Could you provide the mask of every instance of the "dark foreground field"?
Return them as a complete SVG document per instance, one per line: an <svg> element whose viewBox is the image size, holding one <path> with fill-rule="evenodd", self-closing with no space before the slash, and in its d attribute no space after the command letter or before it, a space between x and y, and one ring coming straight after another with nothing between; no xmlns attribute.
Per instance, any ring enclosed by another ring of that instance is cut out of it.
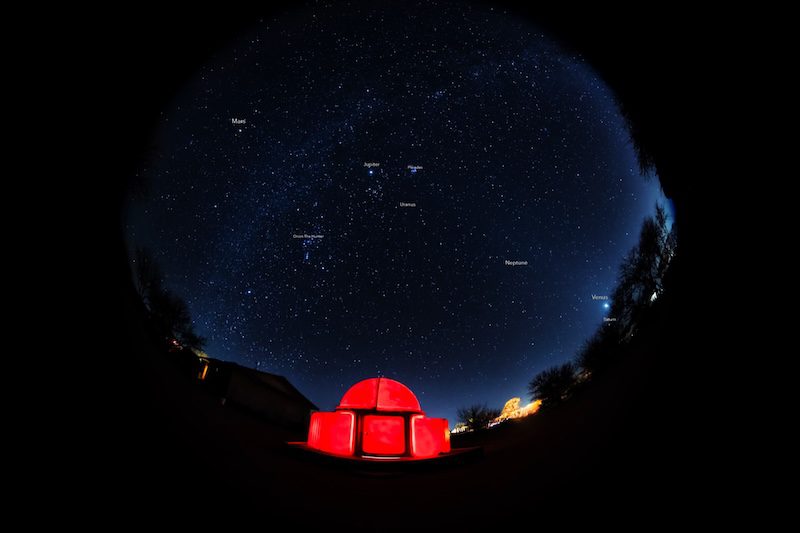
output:
<svg viewBox="0 0 800 533"><path fill-rule="evenodd" d="M107 457L101 468L108 504L124 512L162 512L201 519L205 514L285 518L295 525L351 524L358 528L382 530L417 524L424 528L433 524L471 529L500 522L514 522L521 516L554 518L569 524L575 517L621 519L637 516L675 516L690 512L706 481L703 451L686 385L678 386L670 362L681 342L667 335L675 322L663 317L649 336L660 341L645 342L565 404L515 423L509 423L480 434L453 437L453 447L483 445L483 457L465 463L400 472L363 471L316 462L289 450L285 442L305 439L303 432L277 427L237 409L225 406L179 374L170 359L156 352L133 327L128 344L130 367L97 427L96 452Z"/></svg>

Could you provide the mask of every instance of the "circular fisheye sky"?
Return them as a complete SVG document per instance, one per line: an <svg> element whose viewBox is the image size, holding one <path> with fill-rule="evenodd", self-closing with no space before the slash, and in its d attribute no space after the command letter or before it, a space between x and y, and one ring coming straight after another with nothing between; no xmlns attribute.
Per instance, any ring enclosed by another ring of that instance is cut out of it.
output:
<svg viewBox="0 0 800 533"><path fill-rule="evenodd" d="M445 416L453 425L457 408L477 402L500 408L512 396L528 399L527 384L540 370L569 360L610 313L605 300L592 298L611 294L622 258L637 241L642 221L664 200L657 179L641 173L626 125L608 88L584 61L565 52L527 21L482 5L403 1L312 5L260 23L210 60L163 111L150 152L138 174L149 186L146 196L130 200L125 222L129 248L149 248L165 274L165 285L188 302L196 331L208 339L205 350L210 356L285 376L323 410L333 408L349 386L365 377L386 376L408 384L430 416Z"/></svg>

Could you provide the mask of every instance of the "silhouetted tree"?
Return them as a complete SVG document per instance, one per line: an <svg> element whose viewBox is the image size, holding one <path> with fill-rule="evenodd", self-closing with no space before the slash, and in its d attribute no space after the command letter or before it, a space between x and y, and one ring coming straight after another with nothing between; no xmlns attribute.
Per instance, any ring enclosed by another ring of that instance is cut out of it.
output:
<svg viewBox="0 0 800 533"><path fill-rule="evenodd" d="M479 430L484 428L494 419L500 415L500 410L487 408L486 404L475 404L470 406L458 409L457 414L458 420L464 423L471 431Z"/></svg>
<svg viewBox="0 0 800 533"><path fill-rule="evenodd" d="M625 330L631 322L631 314L636 304L636 285L634 280L636 264L638 260L638 246L635 246L626 256L620 266L620 272L617 285L611 295L611 301L610 316L616 319Z"/></svg>
<svg viewBox="0 0 800 533"><path fill-rule="evenodd" d="M136 287L140 297L147 308L150 309L152 300L152 295L160 293L162 289L162 274L159 267L148 250L144 248L137 248L134 253L134 270L136 283Z"/></svg>
<svg viewBox="0 0 800 533"><path fill-rule="evenodd" d="M158 292L151 295L151 315L162 327L164 335L178 336L179 333L187 328L191 322L188 306L184 300L167 289L163 289Z"/></svg>
<svg viewBox="0 0 800 533"><path fill-rule="evenodd" d="M195 333L191 325L188 330L184 330L179 333L180 340L183 345L198 349L199 350L205 346L207 342L206 338Z"/></svg>
<svg viewBox="0 0 800 533"><path fill-rule="evenodd" d="M565 400L569 395L575 383L576 375L576 371L575 366L569 362L562 365L553 367L539 373L529 384L529 391L533 400L538 399L542 400L542 406L550 406L558 404Z"/></svg>
<svg viewBox="0 0 800 533"><path fill-rule="evenodd" d="M156 336L162 339L167 337L176 338L185 346L201 349L207 340L195 333L192 323L188 306L184 300L167 289L163 287L161 269L148 251L142 248L137 248L134 257L134 266L137 289L147 310L150 325Z"/></svg>
<svg viewBox="0 0 800 533"><path fill-rule="evenodd" d="M577 357L577 362L580 367L594 374L605 370L613 361L619 350L621 338L620 328L618 322L606 322L600 327L590 339L586 341L579 351Z"/></svg>
<svg viewBox="0 0 800 533"><path fill-rule="evenodd" d="M665 211L661 206L657 206L656 220L662 232L661 239L661 253L659 261L657 273L658 290L659 296L664 289L664 281L667 269L677 250L677 236L674 226L667 230L667 219Z"/></svg>
<svg viewBox="0 0 800 533"><path fill-rule="evenodd" d="M630 336L646 309L662 294L664 276L676 249L676 240L674 232L667 229L668 219L663 207L657 204L655 217L649 217L643 222L638 244L627 254L620 267L618 283L612 295L611 317L618 319L623 336Z"/></svg>

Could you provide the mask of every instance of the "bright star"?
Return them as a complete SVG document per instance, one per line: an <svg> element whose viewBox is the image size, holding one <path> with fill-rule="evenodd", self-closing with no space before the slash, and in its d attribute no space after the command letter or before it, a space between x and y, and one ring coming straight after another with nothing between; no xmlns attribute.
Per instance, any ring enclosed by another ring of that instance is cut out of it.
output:
<svg viewBox="0 0 800 533"><path fill-rule="evenodd" d="M607 309L610 307L608 303L607 302L603 304L603 307Z"/></svg>

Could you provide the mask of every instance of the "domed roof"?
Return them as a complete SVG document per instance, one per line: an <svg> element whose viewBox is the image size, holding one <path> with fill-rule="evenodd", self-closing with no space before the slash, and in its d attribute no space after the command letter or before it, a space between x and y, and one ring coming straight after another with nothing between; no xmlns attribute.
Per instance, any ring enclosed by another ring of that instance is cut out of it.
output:
<svg viewBox="0 0 800 533"><path fill-rule="evenodd" d="M421 413L421 407L416 397L410 389L398 381L386 378L370 378L357 383L346 392L337 409L367 409L380 411Z"/></svg>

